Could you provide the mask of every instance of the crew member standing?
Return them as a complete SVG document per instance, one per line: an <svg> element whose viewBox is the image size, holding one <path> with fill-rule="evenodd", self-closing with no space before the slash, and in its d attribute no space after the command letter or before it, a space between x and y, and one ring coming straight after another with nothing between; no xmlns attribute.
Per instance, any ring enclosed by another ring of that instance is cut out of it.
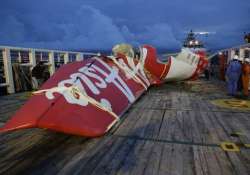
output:
<svg viewBox="0 0 250 175"><path fill-rule="evenodd" d="M205 76L206 80L209 80L210 76L210 63L209 61L204 71Z"/></svg>
<svg viewBox="0 0 250 175"><path fill-rule="evenodd" d="M241 92L243 88L242 77L242 70L238 81L237 89L240 93ZM241 57L239 57L238 60L241 64L242 67L243 64L243 58Z"/></svg>
<svg viewBox="0 0 250 175"><path fill-rule="evenodd" d="M219 56L219 63L220 77L221 80L225 81L225 73L226 63L226 59L225 55L221 52L220 51L218 58Z"/></svg>
<svg viewBox="0 0 250 175"><path fill-rule="evenodd" d="M249 89L248 91L249 86L250 72L250 59L248 58L246 58L245 61L242 66L242 79L243 91L243 95L246 97L248 97L249 93Z"/></svg>
<svg viewBox="0 0 250 175"><path fill-rule="evenodd" d="M239 58L236 54L231 62L230 60L230 62L229 65L228 65L226 73L227 79L228 94L234 96L236 95L237 89L238 80L239 80L242 70L242 66L239 60Z"/></svg>
<svg viewBox="0 0 250 175"><path fill-rule="evenodd" d="M33 87L34 89L38 89L44 81L44 77L43 76L45 68L45 67L42 61L40 61L32 70L32 81Z"/></svg>

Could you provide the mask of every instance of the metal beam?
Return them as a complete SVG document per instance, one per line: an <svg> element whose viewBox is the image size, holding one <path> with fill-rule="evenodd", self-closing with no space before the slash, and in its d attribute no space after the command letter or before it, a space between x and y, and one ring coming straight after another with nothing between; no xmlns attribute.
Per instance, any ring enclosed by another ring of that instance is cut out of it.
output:
<svg viewBox="0 0 250 175"><path fill-rule="evenodd" d="M54 56L54 52L49 52L49 60L50 68L49 66L50 76L52 76L55 72L55 63Z"/></svg>
<svg viewBox="0 0 250 175"><path fill-rule="evenodd" d="M69 53L67 52L65 53L64 54L64 64L65 64L69 63Z"/></svg>
<svg viewBox="0 0 250 175"><path fill-rule="evenodd" d="M84 59L83 54L84 53L77 53L76 57L76 61L82 61Z"/></svg>
<svg viewBox="0 0 250 175"><path fill-rule="evenodd" d="M3 55L4 69L6 81L7 85L8 83L7 89L8 93L15 93L14 83L13 79L12 66L11 62L10 49L8 48L6 48L2 50Z"/></svg>

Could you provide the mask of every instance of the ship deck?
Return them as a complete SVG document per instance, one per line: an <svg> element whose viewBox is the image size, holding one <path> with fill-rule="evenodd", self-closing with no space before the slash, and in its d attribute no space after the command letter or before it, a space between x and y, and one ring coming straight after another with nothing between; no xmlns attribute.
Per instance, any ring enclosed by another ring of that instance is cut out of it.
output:
<svg viewBox="0 0 250 175"><path fill-rule="evenodd" d="M215 175L219 174L224 175L250 175L250 149L246 148L242 145L250 140L250 112L246 110L222 108L211 104L211 100L229 98L226 94L224 84L216 81L210 81L200 80L195 82L177 83L171 83L158 87L152 87L126 112L119 124L103 137L91 139L59 133L43 129L30 129L17 131L5 134L0 134L0 174L95 174L118 174L122 175L129 174L146 174L150 175L157 174L167 175L170 174L175 175L179 174L188 175L206 175L210 174ZM28 97L27 93L20 93L11 95L0 97L0 126L4 124L9 117L25 102ZM235 143L240 146L240 151L236 152L224 151L219 144L226 141ZM231 135L236 132L240 132L244 134L244 139Z"/></svg>

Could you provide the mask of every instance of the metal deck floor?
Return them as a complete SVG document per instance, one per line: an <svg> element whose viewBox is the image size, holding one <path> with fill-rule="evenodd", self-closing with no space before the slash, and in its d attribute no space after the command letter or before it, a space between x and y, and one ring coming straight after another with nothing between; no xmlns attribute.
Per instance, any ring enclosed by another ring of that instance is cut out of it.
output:
<svg viewBox="0 0 250 175"><path fill-rule="evenodd" d="M153 174L172 175L215 175L219 174L224 175L250 175L250 150L240 146L240 152L226 152L220 148L219 144L224 141L228 141L236 143L241 143L239 138L230 136L234 132L241 132L245 134L247 140L250 141L250 111L221 108L210 103L210 100L223 98L227 98L223 84L217 82L205 81L201 80L193 83L186 83L166 84L160 87L153 87L135 103L123 117L120 123L115 126L109 133L104 136L99 138L89 139L77 136L73 136L41 129L28 129L5 134L0 134L0 174L99 174L121 174L119 175L131 174L138 175L142 174L155 175ZM8 96L0 97L0 127L27 99L26 92ZM191 88L195 85L198 89Z"/></svg>

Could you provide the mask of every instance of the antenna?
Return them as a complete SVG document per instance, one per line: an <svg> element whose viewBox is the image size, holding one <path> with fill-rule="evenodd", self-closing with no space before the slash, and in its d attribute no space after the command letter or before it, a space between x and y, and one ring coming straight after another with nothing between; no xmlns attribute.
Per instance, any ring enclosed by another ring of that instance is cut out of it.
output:
<svg viewBox="0 0 250 175"><path fill-rule="evenodd" d="M216 34L216 32L210 32L206 31L203 31L199 32L193 32L197 35L203 35Z"/></svg>
<svg viewBox="0 0 250 175"><path fill-rule="evenodd" d="M189 31L185 31L183 32L187 34L190 33L194 33L196 35L207 35L216 34L216 32L214 31L193 31L192 29Z"/></svg>

